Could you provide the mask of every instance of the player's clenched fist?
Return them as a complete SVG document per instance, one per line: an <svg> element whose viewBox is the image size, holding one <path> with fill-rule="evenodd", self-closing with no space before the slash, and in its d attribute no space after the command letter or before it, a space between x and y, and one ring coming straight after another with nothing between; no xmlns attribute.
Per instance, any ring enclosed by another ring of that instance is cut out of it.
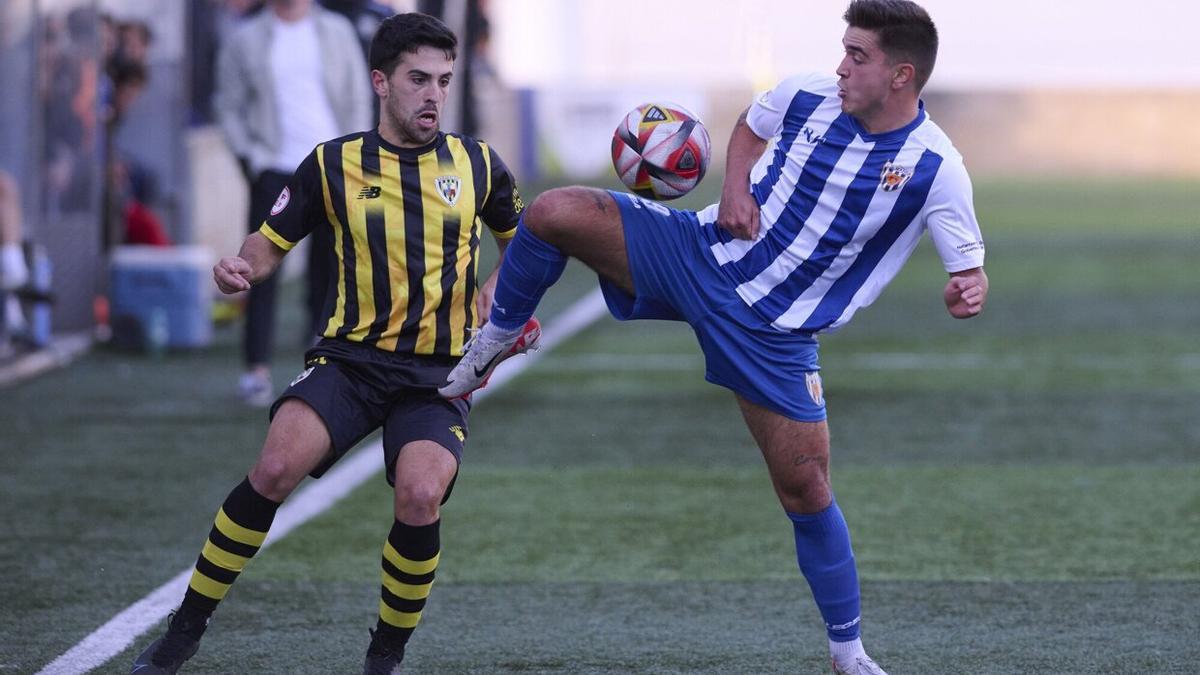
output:
<svg viewBox="0 0 1200 675"><path fill-rule="evenodd" d="M252 270L251 266L245 259L235 256L223 257L213 268L214 279L217 286L223 293L230 294L251 289L251 283L249 278Z"/></svg>
<svg viewBox="0 0 1200 675"><path fill-rule="evenodd" d="M981 312L986 299L988 287L988 279L981 267L951 276L944 290L944 301L948 311L955 318L969 318L977 315Z"/></svg>
<svg viewBox="0 0 1200 675"><path fill-rule="evenodd" d="M736 238L746 240L753 240L757 237L759 226L759 211L758 204L748 192L736 192L729 195L723 195L718 208L717 226L727 231Z"/></svg>

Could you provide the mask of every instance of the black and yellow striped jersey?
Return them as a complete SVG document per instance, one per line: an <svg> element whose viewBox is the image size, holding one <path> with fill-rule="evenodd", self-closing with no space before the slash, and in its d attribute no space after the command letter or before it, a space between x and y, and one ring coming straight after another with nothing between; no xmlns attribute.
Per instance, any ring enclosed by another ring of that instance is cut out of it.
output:
<svg viewBox="0 0 1200 675"><path fill-rule="evenodd" d="M394 147L372 129L320 144L304 159L259 231L282 249L289 250L318 226L332 228L336 262L326 298L327 321L321 335L374 345L386 351L445 356L461 356L468 329L474 327L479 242L484 223L498 239L512 238L523 206L510 171L488 144L462 135L442 133L429 145L417 148Z"/></svg>

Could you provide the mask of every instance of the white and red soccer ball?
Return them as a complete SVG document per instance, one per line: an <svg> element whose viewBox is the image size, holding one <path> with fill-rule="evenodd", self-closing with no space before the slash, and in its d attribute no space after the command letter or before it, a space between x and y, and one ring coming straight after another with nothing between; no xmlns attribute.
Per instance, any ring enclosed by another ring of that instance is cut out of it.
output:
<svg viewBox="0 0 1200 675"><path fill-rule="evenodd" d="M695 115L678 105L652 102L640 105L627 114L614 133L612 143L612 159L617 175L630 190L641 196L657 200L668 200L682 196L695 188L705 174L711 154L711 145L708 132Z"/></svg>

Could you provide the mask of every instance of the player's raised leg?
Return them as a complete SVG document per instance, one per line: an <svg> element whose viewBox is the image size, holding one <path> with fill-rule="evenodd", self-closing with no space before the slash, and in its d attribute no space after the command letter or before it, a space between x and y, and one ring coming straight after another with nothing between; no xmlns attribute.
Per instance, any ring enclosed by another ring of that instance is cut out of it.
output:
<svg viewBox="0 0 1200 675"><path fill-rule="evenodd" d="M541 195L524 211L516 234L506 250L500 270L489 320L470 343L463 357L439 391L445 398L456 398L467 395L484 384L497 365L509 357L536 347L541 328L530 324L534 311L546 291L560 278L568 258L575 257L606 278L632 293L633 285L626 252L622 220L616 203L606 191L584 187L568 187L550 190Z"/></svg>
<svg viewBox="0 0 1200 675"><path fill-rule="evenodd" d="M850 675L887 675L864 651L860 636L860 591L848 528L832 492L829 476L829 434L826 422L803 422L790 419L738 396L743 416L765 459L778 499L793 523L798 563L826 625L834 673Z"/></svg>
<svg viewBox="0 0 1200 675"><path fill-rule="evenodd" d="M330 450L330 437L320 417L306 404L294 398L283 402L274 417L259 459L246 478L230 493L217 513L214 524L200 554L181 605L172 616L165 634L153 642L136 658L131 672L143 675L177 672L181 665L195 654L210 617L249 561L261 547L279 506L307 474L315 468Z"/></svg>
<svg viewBox="0 0 1200 675"><path fill-rule="evenodd" d="M400 451L395 464L395 520L383 548L381 596L378 619L364 663L364 675L387 675L398 671L408 640L419 622L433 582L440 555L440 504L457 471L457 460L450 450L433 441L416 441L405 445Z"/></svg>

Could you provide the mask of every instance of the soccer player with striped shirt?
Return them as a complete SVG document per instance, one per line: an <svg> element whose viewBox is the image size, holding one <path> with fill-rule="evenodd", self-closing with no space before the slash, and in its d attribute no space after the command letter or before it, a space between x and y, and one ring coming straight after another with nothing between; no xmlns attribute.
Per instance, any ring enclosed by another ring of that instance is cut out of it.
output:
<svg viewBox="0 0 1200 675"><path fill-rule="evenodd" d="M825 623L835 673L878 675L885 673L865 652L860 637L860 593L848 529L834 497L829 476L829 437L817 355L817 335L841 327L882 292L928 230L949 277L942 296L950 316L967 319L982 311L988 290L982 240L972 204L971 185L959 153L927 114L919 95L934 66L938 34L927 12L909 0L853 0L845 13L844 56L834 76L804 75L786 80L754 101L732 130L721 202L697 213L676 210L629 195L573 186L543 193L526 211L502 265L490 318L440 391L450 399L470 393L505 358L547 287L556 281L570 255L597 270L611 313L619 319L651 318L687 321L693 327L706 358L706 379L732 390L765 460L778 497L793 526L798 563Z"/></svg>
<svg viewBox="0 0 1200 675"><path fill-rule="evenodd" d="M260 229L247 238L238 255L222 258L214 268L215 283L223 293L240 292L269 277L293 247L317 228L327 228L335 265L327 295L322 340L305 355L305 368L271 406L271 423L258 461L223 503L198 558L185 595L166 632L136 658L132 673L174 673L195 653L212 613L264 542L278 507L308 474L318 478L364 437L382 427L385 476L394 487L394 520L383 547L379 614L362 670L367 675L396 672L431 591L440 555L440 508L453 487L467 435L468 400L446 401L435 391L461 355L471 328L490 306L495 274L479 288L476 272L479 241L486 224L503 254L523 208L511 173L486 142L440 131L441 112L453 73L457 38L443 23L427 15L412 13L391 16L379 26L370 48L371 82L380 102L380 126L319 144L303 161ZM521 348L531 348L538 338L535 319Z"/></svg>

